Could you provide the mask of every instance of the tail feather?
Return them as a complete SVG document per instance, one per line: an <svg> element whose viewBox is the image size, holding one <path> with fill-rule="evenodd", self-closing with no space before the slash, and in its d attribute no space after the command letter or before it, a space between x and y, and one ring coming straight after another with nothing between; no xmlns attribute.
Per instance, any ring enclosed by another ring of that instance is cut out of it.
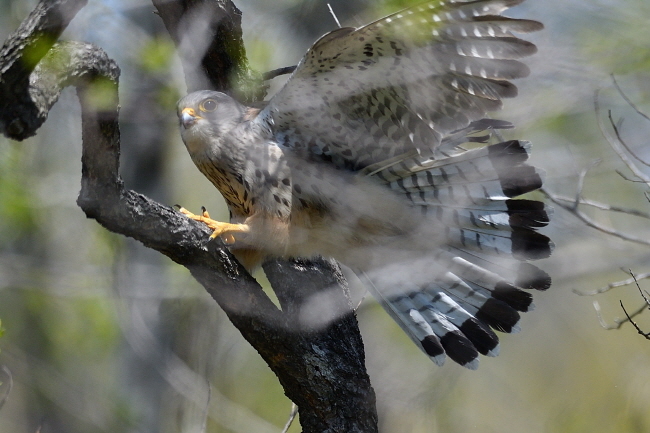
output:
<svg viewBox="0 0 650 433"><path fill-rule="evenodd" d="M469 368L474 369L478 367L478 352L472 343L459 328L456 323L463 320L459 319L455 309L453 300L443 298L444 293L432 298L422 291L413 293L410 297L413 301L414 305L422 315L423 318L430 324L433 331L438 337L445 351L451 359L460 364Z"/></svg>
<svg viewBox="0 0 650 433"><path fill-rule="evenodd" d="M407 283L387 277L383 283L392 287L382 287L381 272L374 275L373 292L382 305L409 335L414 342L438 364L444 363L445 355L467 368L477 368L479 355L496 356L499 351L499 341L495 331L514 333L520 330L520 313L534 309L532 295L524 289L546 290L550 285L550 276L527 261L548 257L554 247L550 239L536 230L548 224L552 210L541 202L516 197L537 189L542 185L543 172L527 164L531 148L529 142L513 140L468 150L458 145L452 155L436 159L422 158L412 154L386 162L384 166L374 167L370 173L395 192L404 195L425 219L430 235L413 241L417 244L421 241L428 251L432 251L431 242L438 242L432 253L424 259L412 256L411 263L424 262L423 266L413 264L414 280ZM468 92L482 92L481 97L504 97L510 90L486 79L483 88L464 88ZM460 79L454 84L460 87L467 84ZM521 45L517 49L528 50L529 46ZM393 286L407 285L406 289Z"/></svg>
<svg viewBox="0 0 650 433"><path fill-rule="evenodd" d="M451 204L429 204L421 206L420 213L434 218L439 222L447 226L511 231L516 228L531 229L541 228L548 224L552 209L540 202L530 200L518 199L491 202L486 205L459 204L455 205Z"/></svg>
<svg viewBox="0 0 650 433"><path fill-rule="evenodd" d="M480 252L463 250L455 247L449 247L448 250L453 255L460 257L485 269L490 269L501 277L506 281L519 288L531 290L547 290L551 284L551 279L548 273L529 263L519 261L513 258L502 257L498 257Z"/></svg>
<svg viewBox="0 0 650 433"><path fill-rule="evenodd" d="M496 356L498 353L498 338L491 329L480 322L462 306L451 297L445 293L439 290L435 291L435 287L432 286L425 289L430 296L428 309L436 309L448 320L457 327L458 330L469 339L479 353L489 356Z"/></svg>
<svg viewBox="0 0 650 433"><path fill-rule="evenodd" d="M379 290L377 290L374 284L371 280L367 279L367 286L381 305L415 343L422 350L438 365L443 365L446 358L446 353L439 338L433 330L431 325L422 315L410 297L406 296L399 296L389 299Z"/></svg>
<svg viewBox="0 0 650 433"><path fill-rule="evenodd" d="M480 285L451 273L448 273L445 277L447 283L442 287L448 294L459 301L468 311L491 327L499 331L506 332L519 332L519 326L518 325L520 317L517 311L505 302L492 297L492 291L484 285Z"/></svg>
<svg viewBox="0 0 650 433"><path fill-rule="evenodd" d="M549 238L534 231L523 229L515 229L511 231L489 231L466 229L457 229L446 227L446 234L448 245L456 245L465 250L482 252L486 254L511 256L519 260L526 260L546 258L551 254L552 249Z"/></svg>
<svg viewBox="0 0 650 433"><path fill-rule="evenodd" d="M503 182L500 180L488 180L481 183L459 184L453 184L447 185L437 188L427 189L423 188L417 191L405 191L405 195L414 205L425 206L432 204L461 203L465 202L469 205L479 205L489 203L493 201L507 200L517 196L540 188L542 184L542 178L540 172L530 172L530 176L517 182Z"/></svg>
<svg viewBox="0 0 650 433"><path fill-rule="evenodd" d="M519 314L507 302L485 295L486 291L451 274L436 283L406 291L400 291L398 295L387 296L372 282L367 284L380 303L417 345L426 354L438 365L443 365L446 356L467 368L474 369L478 367L478 355L497 356L499 352L499 339L492 329L505 332L518 332ZM494 290L505 299L506 292L514 290L500 286Z"/></svg>
<svg viewBox="0 0 650 433"><path fill-rule="evenodd" d="M477 369L479 353L490 354L498 353L498 338L488 329L481 326L471 314L463 310L449 297L443 298L444 294L438 291L434 296L422 290L416 290L387 298L371 281L368 286L384 308L424 353L428 355L437 365L442 365L447 356L459 364L471 369ZM475 339L478 349L474 344Z"/></svg>

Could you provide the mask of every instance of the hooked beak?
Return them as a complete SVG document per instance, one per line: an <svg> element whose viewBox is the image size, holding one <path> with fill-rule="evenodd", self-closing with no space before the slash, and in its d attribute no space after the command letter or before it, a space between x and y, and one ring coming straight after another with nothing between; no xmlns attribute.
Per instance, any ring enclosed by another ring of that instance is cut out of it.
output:
<svg viewBox="0 0 650 433"><path fill-rule="evenodd" d="M201 117L196 114L193 108L184 108L181 113L180 118L181 123L185 129L187 129L197 122Z"/></svg>

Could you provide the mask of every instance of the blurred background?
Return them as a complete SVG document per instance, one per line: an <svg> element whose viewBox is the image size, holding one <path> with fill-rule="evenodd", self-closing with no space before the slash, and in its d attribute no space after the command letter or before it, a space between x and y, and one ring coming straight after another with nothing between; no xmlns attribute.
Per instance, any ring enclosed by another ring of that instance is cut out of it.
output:
<svg viewBox="0 0 650 433"><path fill-rule="evenodd" d="M0 339L0 400L0 432L203 432L262 433L281 432L292 407L273 374L184 268L131 240L106 231L75 206L80 180L80 111L74 90L66 89L36 137L19 144L0 137L0 319L5 333ZM574 291L593 291L629 277L627 269L639 274L650 271L650 247L625 241L588 227L569 212L557 208L552 225L544 231L557 243L553 257L539 264L553 275L554 285L548 292L536 294L536 310L523 316L521 334L503 336L500 357L482 358L479 371L468 371L450 362L441 369L430 363L373 300L366 299L358 312L371 379L376 390L381 432L650 432L650 344L629 323L616 330L605 330L598 321L594 301L607 325L624 316L619 299L631 313L644 303L635 285L623 286L596 296L579 296ZM650 122L634 111L614 87L610 73L639 108L650 114L650 3L645 0L531 0L507 12L511 16L543 21L546 31L524 36L539 46L539 54L527 60L532 76L518 81L520 97L506 102L504 111L495 116L518 125L508 136L534 142L533 164L547 170L547 190L574 199L582 170L591 168L584 179L583 198L650 213L646 184L628 181L616 172L632 175L599 130L593 95L598 90L603 123L610 109L624 139L638 156L650 161ZM151 4L144 0L90 0L63 37L93 42L104 49L121 66L122 173L126 186L165 204L179 203L193 211L205 205L218 220L228 217L220 195L194 167L181 142L176 126L175 101L185 93L183 74L173 46ZM252 66L260 72L294 64L319 36L337 26L324 0L234 0L243 13L244 37ZM419 1L329 0L342 25L357 26ZM599 224L637 238L650 240L650 220L582 206L586 214ZM0 0L0 36L4 40L34 7L35 1ZM650 332L650 312L634 318L642 329ZM274 79L272 91L282 84L283 77ZM650 290L650 281L639 281L642 288ZM359 300L364 292L357 287L353 295ZM301 431L297 422L289 431Z"/></svg>

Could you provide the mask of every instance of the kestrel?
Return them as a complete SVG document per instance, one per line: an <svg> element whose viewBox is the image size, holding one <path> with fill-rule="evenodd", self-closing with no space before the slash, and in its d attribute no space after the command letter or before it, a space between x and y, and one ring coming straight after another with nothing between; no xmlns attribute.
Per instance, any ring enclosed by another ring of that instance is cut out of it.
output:
<svg viewBox="0 0 650 433"><path fill-rule="evenodd" d="M541 172L526 164L531 144L517 140L497 142L495 130L511 127L510 123L486 118L487 112L501 107L503 98L516 96L517 88L508 80L527 76L528 68L517 59L533 54L536 46L512 35L540 30L543 25L531 20L505 18L500 13L524 0L450 0L429 2L391 15L360 28L341 28L324 35L307 52L282 89L262 108L250 108L217 91L198 91L178 101L181 136L196 166L220 190L232 214L230 223L214 221L207 215L188 215L209 225L230 247L234 255L250 271L270 257L333 257L357 273L389 314L435 363L441 365L447 356L467 368L477 368L479 354L496 356L499 349L496 331L518 332L519 313L532 309L532 295L523 289L545 290L550 286L550 276L527 261L549 256L553 243L536 229L547 225L550 211L542 202L515 198L542 186Z"/></svg>

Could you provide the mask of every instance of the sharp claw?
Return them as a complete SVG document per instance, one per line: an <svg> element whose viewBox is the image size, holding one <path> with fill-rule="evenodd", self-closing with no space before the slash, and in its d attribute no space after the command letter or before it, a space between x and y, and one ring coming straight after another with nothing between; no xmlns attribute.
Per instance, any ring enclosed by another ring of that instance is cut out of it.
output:
<svg viewBox="0 0 650 433"><path fill-rule="evenodd" d="M233 245L235 242L236 241L233 235L231 234L225 234L221 236L222 241L227 245Z"/></svg>

